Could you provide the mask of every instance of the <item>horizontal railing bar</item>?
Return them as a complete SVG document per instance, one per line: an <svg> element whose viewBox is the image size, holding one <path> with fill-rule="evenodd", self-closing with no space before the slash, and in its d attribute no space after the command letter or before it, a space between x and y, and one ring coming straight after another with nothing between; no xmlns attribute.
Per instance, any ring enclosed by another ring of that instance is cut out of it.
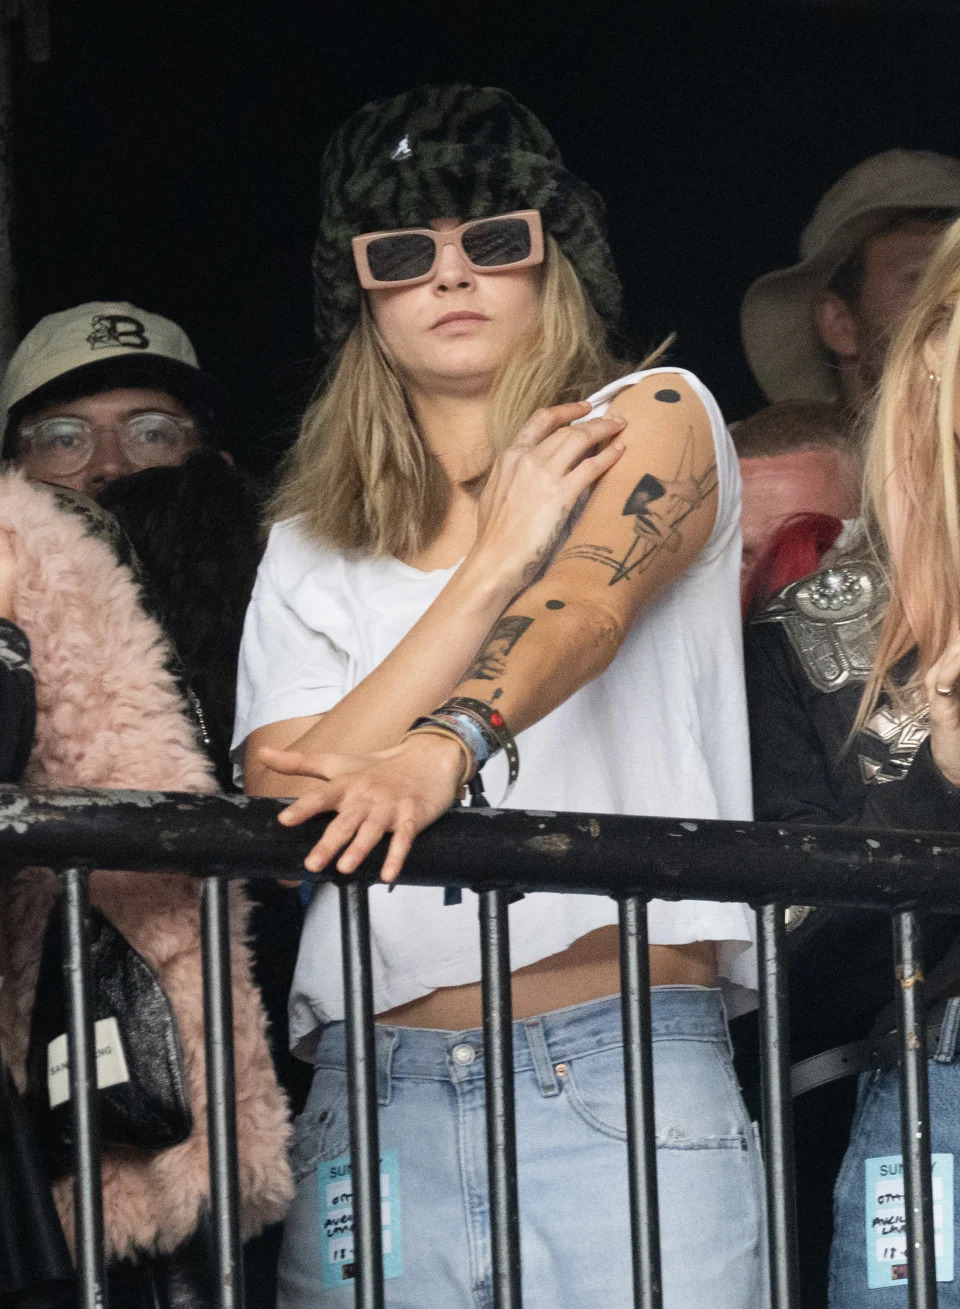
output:
<svg viewBox="0 0 960 1309"><path fill-rule="evenodd" d="M464 808L447 814L418 837L403 880L412 885L530 890L764 903L772 899L795 904L832 903L870 908L960 912L960 834L894 831L723 821ZM198 873L215 863L222 876L286 877L302 872L301 861L324 825L324 815L292 830L275 822L282 801L236 796L104 790L25 790L0 786L0 866L6 871L28 864L62 864L66 856L95 863L100 867L157 871L187 869ZM360 880L375 879L386 847L380 846L360 869Z"/></svg>

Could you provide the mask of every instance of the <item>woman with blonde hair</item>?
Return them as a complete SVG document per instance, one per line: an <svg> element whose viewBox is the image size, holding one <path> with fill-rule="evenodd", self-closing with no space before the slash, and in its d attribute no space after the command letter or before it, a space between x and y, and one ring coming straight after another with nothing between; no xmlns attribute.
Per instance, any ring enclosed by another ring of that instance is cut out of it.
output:
<svg viewBox="0 0 960 1309"><path fill-rule="evenodd" d="M960 487L956 446L960 429L960 221L949 228L927 268L888 355L867 444L864 522L849 524L826 568L780 591L755 619L747 639L747 679L752 731L756 816L777 821L845 823L919 830L960 830ZM840 1048L838 1056L823 1060L824 1075L798 1103L801 1182L801 1252L812 1280L803 1303L820 1303L812 1288L823 1275L809 1260L830 1199L814 1178L804 1183L805 1158L826 1183L837 1174L829 1283L831 1309L853 1309L884 1288L884 1305L907 1305L905 1236L878 1197L892 1190L881 1179L897 1175L901 1146L890 930L884 915L818 909L791 939L794 1059ZM937 1043L929 1067L933 1153L949 1198L953 1195L952 1159L960 1150L960 1045L960 947L956 919L925 919L927 991ZM941 1306L960 1306L960 1286L950 1257L937 1260ZM862 1074L852 1128L844 1097L841 1068ZM942 1251L954 1240L952 1231L939 1241ZM952 1225L952 1201L940 1214Z"/></svg>
<svg viewBox="0 0 960 1309"><path fill-rule="evenodd" d="M502 90L432 86L364 107L335 134L323 161L324 212L314 261L318 336L335 362L287 463L242 645L235 741L251 793L297 796L284 821L336 810L306 867L351 873L385 833L391 834L382 879L395 882L415 834L449 808L481 767L493 802L515 781L510 803L529 808L732 817L750 814L738 609L739 485L733 448L714 400L694 376L675 369L618 365L606 344L620 307L599 197L564 168L554 142L536 118ZM598 897L530 895L510 906L524 1298L529 1309L632 1304L616 904ZM382 1145L392 1188L386 1299L391 1309L445 1309L491 1302L476 897L400 885L371 890ZM741 998L753 988L752 916L743 905L651 904L651 949L664 1282L671 1309L764 1304L763 1222L757 1147L732 1075L720 985ZM347 1162L345 1042L336 896L325 883L309 907L291 1003L292 1042L317 1071L293 1147L298 1191L284 1241L280 1303L286 1308L353 1304L349 1243L328 1239L338 1226L336 1174Z"/></svg>

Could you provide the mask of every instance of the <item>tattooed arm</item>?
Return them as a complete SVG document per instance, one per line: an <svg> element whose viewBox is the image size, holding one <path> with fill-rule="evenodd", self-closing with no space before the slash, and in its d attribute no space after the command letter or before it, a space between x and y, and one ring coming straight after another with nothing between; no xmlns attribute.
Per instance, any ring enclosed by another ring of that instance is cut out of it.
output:
<svg viewBox="0 0 960 1309"><path fill-rule="evenodd" d="M538 411L522 428L516 440L495 462L476 508L478 519L476 540L462 564L432 605L380 665L324 716L283 720L259 728L249 736L245 751L245 785L249 793L286 796L316 791L315 770L275 769L278 752L296 751L298 758L311 760L329 750L359 755L396 745L415 718L430 711L448 697L469 666L497 618L549 558L579 496L620 457L623 446L616 438L625 420L611 414L571 427L566 425L590 412L586 404L575 403Z"/></svg>
<svg viewBox="0 0 960 1309"><path fill-rule="evenodd" d="M707 543L716 517L716 466L710 419L700 398L682 378L657 373L617 397L617 408L627 420L624 456L596 488L565 546L543 577L521 595L496 626L456 693L495 703L514 733L523 732L607 668L639 615L660 591L682 575Z"/></svg>
<svg viewBox="0 0 960 1309"><path fill-rule="evenodd" d="M634 621L657 594L685 571L710 537L717 509L717 482L711 425L702 401L681 377L662 374L646 379L615 399L628 423L622 434L624 454L599 482L566 545L542 578L528 587L495 624L455 692L495 703L515 734L539 720L608 666ZM325 780L321 789L293 804L282 818L294 824L325 810L339 811L305 861L316 872L336 858L339 872L352 872L386 832L394 833L381 875L389 882L399 873L414 836L449 807L461 769L459 746L438 736L417 735L396 748L361 757L292 755L271 762L278 772L309 773Z"/></svg>
<svg viewBox="0 0 960 1309"><path fill-rule="evenodd" d="M717 509L717 474L711 425L703 403L683 378L661 374L647 378L615 400L627 420L624 455L598 485L562 551L540 580L525 591L497 624L456 693L495 703L515 734L545 716L609 665L634 622L654 597L687 569L711 535Z"/></svg>

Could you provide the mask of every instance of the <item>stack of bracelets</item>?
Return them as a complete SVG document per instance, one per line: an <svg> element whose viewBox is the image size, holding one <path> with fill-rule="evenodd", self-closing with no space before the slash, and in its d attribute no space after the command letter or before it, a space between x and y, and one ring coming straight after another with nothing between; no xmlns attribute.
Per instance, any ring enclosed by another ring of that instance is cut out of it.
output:
<svg viewBox="0 0 960 1309"><path fill-rule="evenodd" d="M464 758L464 769L458 785L458 793L471 781L490 758L502 749L508 762L508 778L506 790L500 802L501 806L506 801L517 779L519 771L519 757L516 743L501 714L485 702L469 697L455 697L448 700L431 714L418 718L409 729L407 736L416 733L433 734L456 740L461 748Z"/></svg>

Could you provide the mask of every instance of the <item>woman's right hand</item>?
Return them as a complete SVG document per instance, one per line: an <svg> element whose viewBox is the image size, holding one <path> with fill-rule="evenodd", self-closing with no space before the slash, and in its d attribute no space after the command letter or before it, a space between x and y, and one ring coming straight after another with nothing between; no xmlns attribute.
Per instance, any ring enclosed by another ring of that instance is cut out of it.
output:
<svg viewBox="0 0 960 1309"><path fill-rule="evenodd" d="M521 429L513 443L495 459L478 504L478 532L471 556L474 562L483 561L487 574L500 578L516 593L532 581L553 553L580 495L591 486L618 460L625 446L617 439L627 421L614 413L570 426L591 411L588 402L576 402L537 410Z"/></svg>
<svg viewBox="0 0 960 1309"><path fill-rule="evenodd" d="M924 682L929 709L931 750L935 763L949 782L960 789L960 629L958 629L940 657L932 666L925 677Z"/></svg>
<svg viewBox="0 0 960 1309"><path fill-rule="evenodd" d="M16 584L16 559L10 534L0 528L0 619L15 621L14 599Z"/></svg>

